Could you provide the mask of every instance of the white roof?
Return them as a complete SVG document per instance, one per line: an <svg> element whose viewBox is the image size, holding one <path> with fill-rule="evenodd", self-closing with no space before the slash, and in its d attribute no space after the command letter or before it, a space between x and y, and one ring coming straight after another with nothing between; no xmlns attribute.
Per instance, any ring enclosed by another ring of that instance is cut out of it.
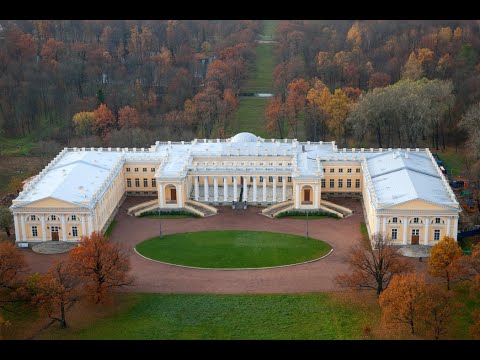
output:
<svg viewBox="0 0 480 360"><path fill-rule="evenodd" d="M377 202L382 207L390 206L416 199L420 199L438 204L453 205L454 202L447 188L442 175L438 172L429 155L425 152L388 151L388 152L375 155L366 160Z"/></svg>
<svg viewBox="0 0 480 360"><path fill-rule="evenodd" d="M451 205L455 203L454 196L429 152L422 150L407 151L370 149L337 149L334 142L311 143L288 139L276 140L260 138L250 133L242 132L229 139L196 139L190 142L157 142L148 149L65 149L35 178L27 184L14 202L15 206L50 197L85 206L93 207L109 184L125 162L150 162L158 168L156 174L157 178L183 178L190 171L232 171L236 169L242 171L258 170L267 172L280 170L290 172L293 178L320 178L324 176L322 162L336 161L365 162L367 183L372 193L375 205L395 204L418 198L433 202ZM264 156L275 161L271 167L268 161L263 168L252 168L248 161L250 157ZM247 160L243 166L230 167L229 160L242 159ZM219 159L217 164L204 165L200 158Z"/></svg>

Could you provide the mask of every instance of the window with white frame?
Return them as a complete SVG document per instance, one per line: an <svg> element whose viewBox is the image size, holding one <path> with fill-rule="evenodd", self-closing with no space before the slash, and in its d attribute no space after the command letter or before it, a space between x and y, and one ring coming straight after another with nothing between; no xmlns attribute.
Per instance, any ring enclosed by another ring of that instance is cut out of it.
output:
<svg viewBox="0 0 480 360"><path fill-rule="evenodd" d="M419 229L412 229L412 236L419 236Z"/></svg>
<svg viewBox="0 0 480 360"><path fill-rule="evenodd" d="M351 188L352 186L351 179L347 179L347 188Z"/></svg>
<svg viewBox="0 0 480 360"><path fill-rule="evenodd" d="M260 176L259 178L259 182L262 183L263 183L263 176Z"/></svg>
<svg viewBox="0 0 480 360"><path fill-rule="evenodd" d="M136 188L140 187L140 183L139 178L136 178L135 181L135 187L138 187Z"/></svg>
<svg viewBox="0 0 480 360"><path fill-rule="evenodd" d="M334 168L330 168L330 173L334 173L335 169Z"/></svg>
<svg viewBox="0 0 480 360"><path fill-rule="evenodd" d="M273 176L269 176L269 182L271 182L272 184L273 180Z"/></svg>
<svg viewBox="0 0 480 360"><path fill-rule="evenodd" d="M360 173L361 172L361 168L356 168L356 173Z"/></svg>
<svg viewBox="0 0 480 360"><path fill-rule="evenodd" d="M144 187L148 187L148 179L144 178L143 181L143 185Z"/></svg>
<svg viewBox="0 0 480 360"><path fill-rule="evenodd" d="M154 187L155 189L156 185L156 180L157 179L153 178L152 177L151 182L152 187Z"/></svg>
<svg viewBox="0 0 480 360"><path fill-rule="evenodd" d="M398 218L397 217L393 217L392 219L392 223L398 223Z"/></svg>
<svg viewBox="0 0 480 360"><path fill-rule="evenodd" d="M417 223L419 223L419 219L420 218L416 217L413 219L413 223L419 224Z"/></svg>
<svg viewBox="0 0 480 360"><path fill-rule="evenodd" d="M73 237L77 237L78 235L78 230L77 226L73 226L72 229L72 235Z"/></svg>
<svg viewBox="0 0 480 360"><path fill-rule="evenodd" d="M131 179L127 179L127 187L130 188L131 188L132 184Z"/></svg>
<svg viewBox="0 0 480 360"><path fill-rule="evenodd" d="M283 182L283 177L279 176L278 177L278 182L281 183Z"/></svg>
<svg viewBox="0 0 480 360"><path fill-rule="evenodd" d="M435 218L435 224L441 224L441 218L437 218L439 217Z"/></svg>
<svg viewBox="0 0 480 360"><path fill-rule="evenodd" d="M324 188L326 187L326 180L325 179L321 179L321 187Z"/></svg>
<svg viewBox="0 0 480 360"><path fill-rule="evenodd" d="M395 229L395 228L391 230L391 236L392 240L397 240L398 236L398 229Z"/></svg>
<svg viewBox="0 0 480 360"><path fill-rule="evenodd" d="M352 171L351 167L350 169L349 167L347 170L347 173L351 173Z"/></svg>
<svg viewBox="0 0 480 360"><path fill-rule="evenodd" d="M356 179L355 182L355 188L360 188L360 179Z"/></svg>
<svg viewBox="0 0 480 360"><path fill-rule="evenodd" d="M151 169L151 172L155 172L155 168L153 166Z"/></svg>
<svg viewBox="0 0 480 360"><path fill-rule="evenodd" d="M338 188L343 188L343 179L339 179L338 182Z"/></svg>
<svg viewBox="0 0 480 360"><path fill-rule="evenodd" d="M71 218L72 221L76 221L77 219L76 215L72 215Z"/></svg>
<svg viewBox="0 0 480 360"><path fill-rule="evenodd" d="M339 168L339 173L343 173L343 168Z"/></svg>
<svg viewBox="0 0 480 360"><path fill-rule="evenodd" d="M137 172L138 172L138 167L134 168L134 171Z"/></svg>
<svg viewBox="0 0 480 360"><path fill-rule="evenodd" d="M287 177L287 182L291 182L290 183L292 182L292 177L290 176Z"/></svg>
<svg viewBox="0 0 480 360"><path fill-rule="evenodd" d="M37 237L38 235L38 230L37 226L32 226L32 235L33 237Z"/></svg>
<svg viewBox="0 0 480 360"><path fill-rule="evenodd" d="M127 167L126 170L126 172L130 172L130 167Z"/></svg>
<svg viewBox="0 0 480 360"><path fill-rule="evenodd" d="M334 188L335 184L334 186L334 179L330 179L330 188Z"/></svg>
<svg viewBox="0 0 480 360"><path fill-rule="evenodd" d="M147 172L147 168L145 166L143 169L143 172Z"/></svg>
<svg viewBox="0 0 480 360"><path fill-rule="evenodd" d="M440 240L441 231L439 229L435 229L437 230L434 230L434 240L436 241Z"/></svg>
<svg viewBox="0 0 480 360"><path fill-rule="evenodd" d="M36 220L36 216L35 215L31 215L30 218L31 221L35 221Z"/></svg>
<svg viewBox="0 0 480 360"><path fill-rule="evenodd" d="M57 219L56 215L51 215L50 220L54 221L58 220Z"/></svg>

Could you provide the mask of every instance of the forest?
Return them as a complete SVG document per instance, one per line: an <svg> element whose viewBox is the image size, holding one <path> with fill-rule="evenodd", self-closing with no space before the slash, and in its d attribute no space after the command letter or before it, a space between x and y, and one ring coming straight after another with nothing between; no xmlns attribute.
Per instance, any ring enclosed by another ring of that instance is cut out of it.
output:
<svg viewBox="0 0 480 360"><path fill-rule="evenodd" d="M242 88L255 68L256 50L265 23L259 20L145 20L23 20L0 22L0 136L4 139L28 136L30 140L47 142L48 149L66 146L146 146L156 140L228 137L232 135L231 125L237 111ZM373 20L279 20L273 30L272 96L265 107L263 127L270 136L298 138L302 140L335 140L341 146L413 147L426 146L436 149L460 145L469 139L478 150L476 138L478 123L468 119L480 97L480 66L478 55L480 44L480 22L472 20L419 20L397 21Z"/></svg>

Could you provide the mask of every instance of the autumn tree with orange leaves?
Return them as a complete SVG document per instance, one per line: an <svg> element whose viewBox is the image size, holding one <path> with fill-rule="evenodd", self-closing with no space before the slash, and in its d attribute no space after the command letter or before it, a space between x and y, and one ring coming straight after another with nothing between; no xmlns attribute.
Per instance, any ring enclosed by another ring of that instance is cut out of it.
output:
<svg viewBox="0 0 480 360"><path fill-rule="evenodd" d="M415 335L421 323L424 316L425 304L425 280L423 276L415 273L408 273L394 276L389 286L379 297L379 302L382 312L382 319L387 326L395 327L396 326L407 326L411 335Z"/></svg>
<svg viewBox="0 0 480 360"><path fill-rule="evenodd" d="M282 101L280 96L276 96L278 97L273 97L269 100L265 111L266 123L266 130L271 134L278 134L280 139L284 139L284 128L285 110L284 105Z"/></svg>
<svg viewBox="0 0 480 360"><path fill-rule="evenodd" d="M31 276L27 282L27 285L33 295L31 299L32 305L36 306L46 313L50 319L54 320L59 322L62 328L67 328L66 316L66 312L71 305L80 300L81 296L80 287L81 283L81 279L74 267L75 265L70 262L61 261L63 262L57 262L51 266L48 273L40 275L36 274Z"/></svg>
<svg viewBox="0 0 480 360"><path fill-rule="evenodd" d="M458 244L452 237L444 236L438 243L433 246L430 252L430 257L428 261L428 270L429 274L435 277L439 277L445 280L448 290L450 290L451 281L458 279L463 273L462 268L457 260L463 256L463 252Z"/></svg>
<svg viewBox="0 0 480 360"><path fill-rule="evenodd" d="M127 105L119 110L118 117L118 122L120 127L122 128L127 127L125 128L130 128L139 127L141 122L141 119L139 114L137 110L134 108Z"/></svg>
<svg viewBox="0 0 480 360"><path fill-rule="evenodd" d="M475 339L480 340L480 310L478 309L474 311L473 315L473 319L474 323L471 326L469 330L471 336Z"/></svg>
<svg viewBox="0 0 480 360"><path fill-rule="evenodd" d="M97 133L99 135L103 138L115 127L115 117L111 110L104 104L101 104L93 113L94 119L93 124L93 128Z"/></svg>
<svg viewBox="0 0 480 360"><path fill-rule="evenodd" d="M115 289L132 284L133 278L129 276L130 265L128 256L124 249L117 243L112 242L105 236L94 231L90 236L86 236L82 237L79 245L70 252L69 257L72 264L77 273L82 279L87 296L93 303L107 303L111 301L111 293Z"/></svg>
<svg viewBox="0 0 480 360"><path fill-rule="evenodd" d="M426 285L424 320L427 328L427 332L431 334L434 339L437 340L441 337L447 335L450 324L455 311L454 302L454 297L452 292L445 290L445 288L436 284Z"/></svg>
<svg viewBox="0 0 480 360"><path fill-rule="evenodd" d="M350 273L339 274L336 278L336 282L343 287L349 287L355 289L375 289L379 296L389 285L394 275L405 273L411 271L411 266L406 262L402 258L397 252L397 249L391 245L391 241L388 237L384 237L380 235L372 235L372 247L364 244L361 240L352 246L346 259L351 269Z"/></svg>

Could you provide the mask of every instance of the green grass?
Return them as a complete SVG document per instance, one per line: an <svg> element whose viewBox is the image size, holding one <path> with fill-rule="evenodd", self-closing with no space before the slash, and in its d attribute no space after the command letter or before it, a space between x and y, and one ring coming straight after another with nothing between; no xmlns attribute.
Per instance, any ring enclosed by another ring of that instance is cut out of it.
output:
<svg viewBox="0 0 480 360"><path fill-rule="evenodd" d="M473 296L465 283L461 283L454 286L455 297L458 305L456 314L453 319L451 339L471 339L469 332L470 325L473 325L473 320L472 315L475 310L480 308L480 296Z"/></svg>
<svg viewBox="0 0 480 360"><path fill-rule="evenodd" d="M198 218L201 216L199 215L186 210L178 210L160 211L160 215L157 210L151 210L153 211L148 211L141 214L140 217L145 217L155 219L168 219L191 218Z"/></svg>
<svg viewBox="0 0 480 360"><path fill-rule="evenodd" d="M118 312L81 329L50 329L40 337L50 339L361 339L363 326L377 322L378 316L378 306L373 302L361 302L351 303L339 298L335 294L321 293L310 294L244 295L141 294L121 294L127 305Z"/></svg>
<svg viewBox="0 0 480 360"><path fill-rule="evenodd" d="M112 233L117 223L117 220L113 220L110 224L105 232L105 236L111 236Z"/></svg>
<svg viewBox="0 0 480 360"><path fill-rule="evenodd" d="M361 222L360 225L360 229L362 236L363 240L369 242L369 237L367 227L365 223L363 222Z"/></svg>
<svg viewBox="0 0 480 360"><path fill-rule="evenodd" d="M21 156L26 156L30 153L33 143L33 136L28 136L24 137L18 137L12 138L0 137L0 155Z"/></svg>
<svg viewBox="0 0 480 360"><path fill-rule="evenodd" d="M240 132L251 132L258 136L265 138L272 138L267 132L265 128L265 111L269 98L253 97L241 97L239 100L239 106L233 122L231 125L231 133L236 134Z"/></svg>
<svg viewBox="0 0 480 360"><path fill-rule="evenodd" d="M444 163L444 167L446 167L450 174L454 176L460 176L465 166L465 155L461 152L455 152L455 150L452 146L452 148L447 148L446 151L440 151L436 152L432 150L432 153L437 153L441 159Z"/></svg>
<svg viewBox="0 0 480 360"><path fill-rule="evenodd" d="M285 218L300 219L305 220L307 219L306 212L304 211L292 210L284 212L278 214L277 218ZM328 218L333 218L338 219L338 216L335 214L319 211L310 211L308 214L308 218L309 220Z"/></svg>
<svg viewBox="0 0 480 360"><path fill-rule="evenodd" d="M183 233L168 235L161 238L157 237L145 241L135 246L138 252L149 258L175 264L199 267L220 268L247 268L275 266L302 262L318 258L326 254L332 247L323 241L312 239L306 239L302 236L269 232L225 230L227 231L210 231Z"/></svg>
<svg viewBox="0 0 480 360"><path fill-rule="evenodd" d="M263 23L263 35L267 36L268 37L273 37L275 30L277 26L277 20L264 20Z"/></svg>
<svg viewBox="0 0 480 360"><path fill-rule="evenodd" d="M249 79L246 84L242 89L242 92L272 92L273 72L274 68L273 45L269 43L259 43L256 47L256 57L255 68L251 71Z"/></svg>

